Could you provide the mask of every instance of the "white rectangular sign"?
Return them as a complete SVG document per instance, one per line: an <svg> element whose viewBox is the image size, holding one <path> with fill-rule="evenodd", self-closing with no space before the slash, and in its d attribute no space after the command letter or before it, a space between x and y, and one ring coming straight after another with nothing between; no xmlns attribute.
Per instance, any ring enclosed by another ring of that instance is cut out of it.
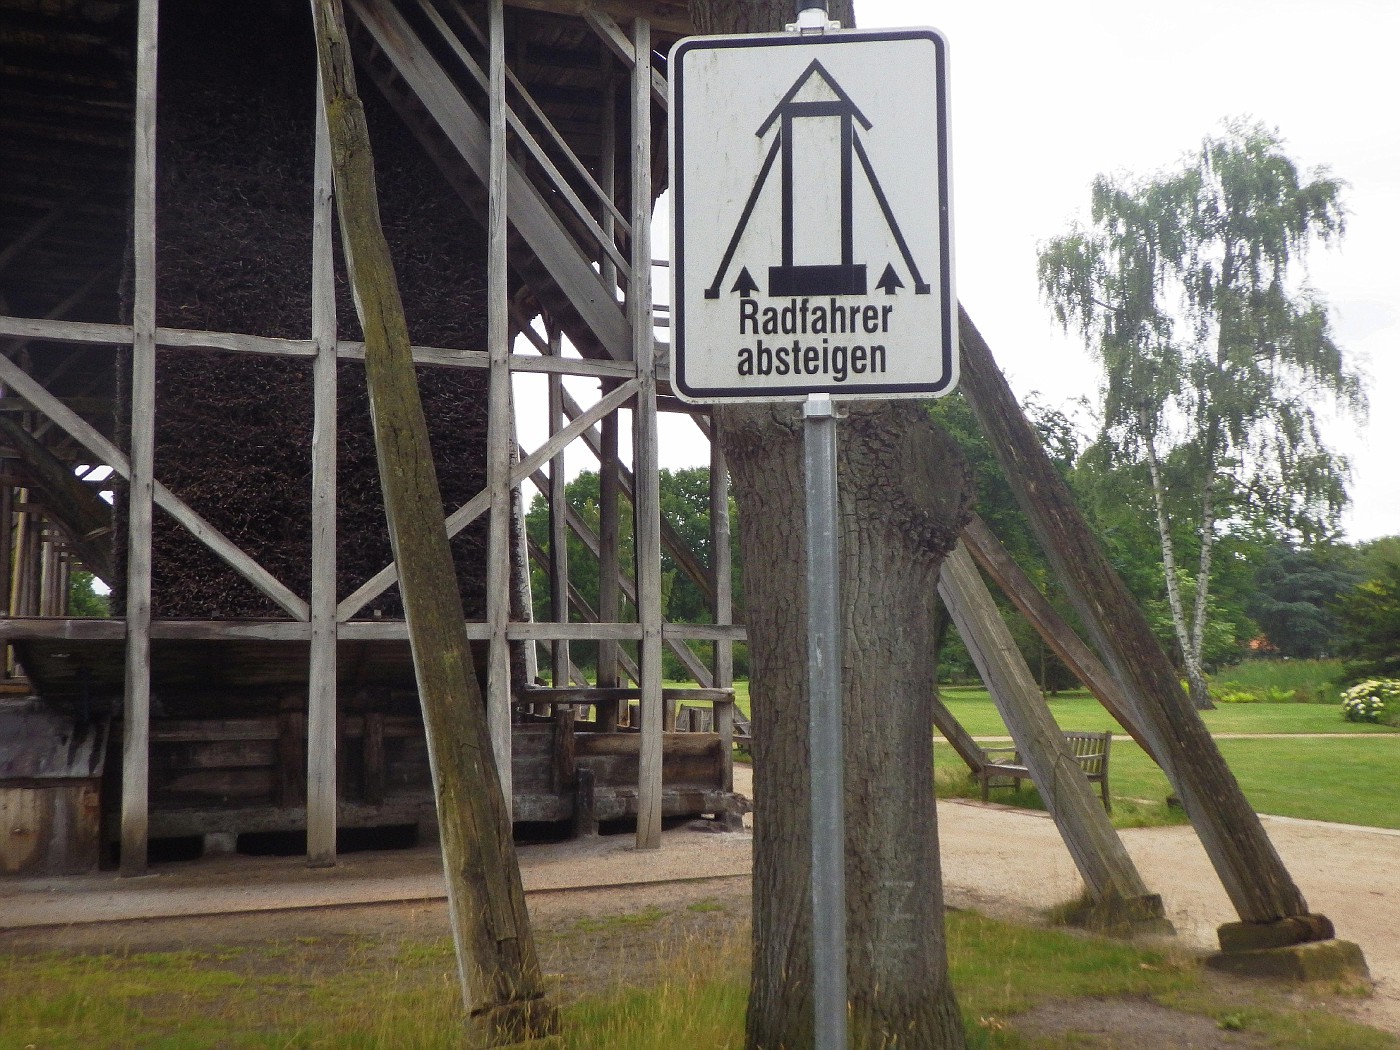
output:
<svg viewBox="0 0 1400 1050"><path fill-rule="evenodd" d="M947 136L947 44L932 28L772 36L694 37L677 42L670 55L673 385L680 397L697 402L798 400L817 393L839 398L937 396L951 392L957 380L956 301L953 288Z"/></svg>

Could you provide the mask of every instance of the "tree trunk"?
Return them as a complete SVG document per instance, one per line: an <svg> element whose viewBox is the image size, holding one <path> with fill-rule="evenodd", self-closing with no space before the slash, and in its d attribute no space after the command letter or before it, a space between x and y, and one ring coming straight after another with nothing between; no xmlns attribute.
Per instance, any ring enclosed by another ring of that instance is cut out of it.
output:
<svg viewBox="0 0 1400 1050"><path fill-rule="evenodd" d="M1210 576L1215 536L1215 506L1214 497L1216 480L1213 457L1208 458L1208 473L1202 499L1202 516L1200 528L1201 549L1197 577L1197 586L1192 627L1192 652L1196 674L1188 679L1190 696L1196 710L1213 710L1215 705L1211 698L1204 669L1205 628L1207 623Z"/></svg>
<svg viewBox="0 0 1400 1050"><path fill-rule="evenodd" d="M894 1045L920 1050L964 1047L963 1027L947 976L932 769L933 612L939 568L967 519L972 483L959 451L914 403L858 403L838 426L839 502L845 668L843 678L846 744L848 986L852 1010L852 1045ZM803 444L800 412L793 406L726 407L718 411L719 438L733 475L744 557L754 719L755 800L754 961L748 1020L750 1050L807 1047L812 1038L809 817Z"/></svg>
<svg viewBox="0 0 1400 1050"><path fill-rule="evenodd" d="M340 0L312 0L321 80L334 164L336 199L349 272L366 344L365 362L381 482L425 724L440 827L451 922L467 1014L467 1046L501 1046L551 1032L558 1017L543 996L543 983L531 935L509 818L467 638L437 482L398 285L380 223L372 155L363 109L357 94Z"/></svg>

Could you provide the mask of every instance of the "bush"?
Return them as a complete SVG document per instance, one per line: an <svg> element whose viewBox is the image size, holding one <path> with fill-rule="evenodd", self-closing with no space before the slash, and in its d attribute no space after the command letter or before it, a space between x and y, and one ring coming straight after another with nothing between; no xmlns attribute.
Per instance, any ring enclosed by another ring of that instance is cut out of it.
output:
<svg viewBox="0 0 1400 1050"><path fill-rule="evenodd" d="M1400 680L1388 679L1368 679L1349 688L1343 692L1343 716L1347 721L1372 723L1389 722L1400 716Z"/></svg>

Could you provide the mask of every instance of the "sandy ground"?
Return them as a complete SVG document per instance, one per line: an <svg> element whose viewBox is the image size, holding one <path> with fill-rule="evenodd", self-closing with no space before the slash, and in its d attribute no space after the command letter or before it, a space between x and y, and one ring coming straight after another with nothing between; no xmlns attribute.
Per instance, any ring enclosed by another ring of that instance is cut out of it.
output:
<svg viewBox="0 0 1400 1050"><path fill-rule="evenodd" d="M444 895L440 861L434 849L346 855L334 869L310 870L297 858L226 857L165 866L146 878L122 879L112 875L0 881L0 944L43 941L58 947L103 924L166 916L200 917L238 913L252 925L276 925L296 910L393 902L428 906ZM1400 1034L1400 895L1394 884L1400 869L1400 832L1264 816L1265 827L1313 910L1331 917L1340 936L1361 944L1376 982L1376 996L1357 1005L1357 1019ZM590 896L629 886L629 904L639 908L708 896L741 897L751 865L751 834L702 831L689 826L667 831L660 852L637 852L628 835L520 847L522 874L533 912L587 909ZM1052 821L1044 814L960 800L939 803L939 829L947 903L1005 917L1028 918L1079 893L1083 885ZM1125 830L1122 836L1148 887L1162 895L1182 948L1214 950L1216 927L1235 916L1191 827ZM736 789L748 793L747 767L736 770Z"/></svg>

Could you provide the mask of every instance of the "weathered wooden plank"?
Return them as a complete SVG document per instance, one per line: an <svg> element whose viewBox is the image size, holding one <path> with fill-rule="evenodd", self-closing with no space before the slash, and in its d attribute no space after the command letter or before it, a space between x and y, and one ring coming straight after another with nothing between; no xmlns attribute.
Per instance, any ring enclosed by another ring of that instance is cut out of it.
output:
<svg viewBox="0 0 1400 1050"><path fill-rule="evenodd" d="M491 626L487 688L487 713L508 817L512 806L510 701L511 673L506 627L510 619L509 541L511 474L510 452L516 445L511 407L509 352L507 228L508 215L504 9L500 0L489 2L489 70L488 115L489 135L487 253L487 347L490 358L488 399L487 483L489 496L488 557L486 576L487 619Z"/></svg>
<svg viewBox="0 0 1400 1050"><path fill-rule="evenodd" d="M938 696L934 695L930 700L935 726L974 774L987 761L984 752Z"/></svg>
<svg viewBox="0 0 1400 1050"><path fill-rule="evenodd" d="M569 599L568 516L565 452L562 447L550 462L547 494L550 526L550 551L549 568L551 615L556 624L570 621ZM548 380L549 414L549 434L555 436L566 424L562 401L562 377L552 374ZM553 642L551 653L552 682L555 687L567 685L571 659L569 643L564 638ZM549 345L552 352L562 351L562 335L557 328L550 332Z"/></svg>
<svg viewBox="0 0 1400 1050"><path fill-rule="evenodd" d="M151 546L154 490L156 277L155 258L157 0L140 0L137 11L135 149L133 171L133 304L130 427L131 464L128 479L128 537L126 583L127 646L124 701L120 868L124 876L144 875L147 865L149 790L150 645L152 551Z"/></svg>
<svg viewBox="0 0 1400 1050"><path fill-rule="evenodd" d="M678 640L704 640L731 643L738 641L745 641L747 637L747 627L741 624L706 624L668 623L663 626L663 638Z"/></svg>
<svg viewBox="0 0 1400 1050"><path fill-rule="evenodd" d="M156 328L156 345L163 347L230 352L282 357L313 358L319 353L316 340L300 340L243 334L166 328Z"/></svg>
<svg viewBox="0 0 1400 1050"><path fill-rule="evenodd" d="M642 745L638 785L640 805L636 836L638 849L660 848L662 767L662 701L659 454L656 409L655 341L652 335L651 236L652 183L651 128L651 68L649 60L635 63L632 78L632 172L630 181L632 205L632 276L627 295L628 317L633 336L632 355L637 368L638 389L633 418L634 487L634 539L637 567L638 616L643 629L639 652L642 675ZM633 43L636 56L650 56L651 24L641 16L633 23Z"/></svg>
<svg viewBox="0 0 1400 1050"><path fill-rule="evenodd" d="M493 746L467 643L426 423L416 385L406 323L389 250L379 223L373 159L339 0L316 0L313 7L319 65L335 164L335 190L347 260L367 347L366 369L385 505L406 614L431 763L451 919L466 1014L466 1041L480 1045L501 1045L553 1032L558 1016L546 1001L511 836L509 814L494 764ZM493 35L501 20L500 0L492 0Z"/></svg>
<svg viewBox="0 0 1400 1050"><path fill-rule="evenodd" d="M631 341L627 323L573 238L518 165L508 161L507 186L511 222L554 277L556 283L614 360L627 360ZM489 181L490 134L485 122L475 113L402 16L389 5L371 5L360 0L350 0L356 14L464 160L484 183Z"/></svg>
<svg viewBox="0 0 1400 1050"><path fill-rule="evenodd" d="M336 514L337 490L337 323L334 282L333 213L333 176L323 91L318 89L315 105L312 265L312 334L317 353L313 367L313 399L310 634L306 767L307 859L310 866L333 865L336 852L336 801L338 792L337 733L337 557Z"/></svg>
<svg viewBox="0 0 1400 1050"><path fill-rule="evenodd" d="M1094 897L1098 902L1141 901L1150 909L1148 890L1076 761L1027 668L993 600L965 548L959 545L945 557L937 589L991 694L1074 861ZM1156 918L1163 915L1160 898L1155 901Z"/></svg>
<svg viewBox="0 0 1400 1050"><path fill-rule="evenodd" d="M711 442L710 485L709 484L711 573L713 592L712 609L716 627L732 630L733 602L729 480L725 456L718 442ZM732 703L716 704L714 715L715 728L721 740L721 751L724 761L724 775L722 786L726 791L733 791L733 740L734 708ZM733 640L729 638L715 638L713 655L713 683L719 689L731 689L733 684Z"/></svg>
<svg viewBox="0 0 1400 1050"><path fill-rule="evenodd" d="M79 322L48 318L43 319L23 318L0 315L0 336L22 340L66 342L112 345L128 345L134 340L133 326L90 322Z"/></svg>
<svg viewBox="0 0 1400 1050"><path fill-rule="evenodd" d="M962 364L960 387L1001 465L1016 498L1104 662L1127 687L1127 698L1142 697L1136 718L1182 802L1237 912L1247 922L1267 923L1308 914L1307 905L1203 723L1186 698L1176 674L1139 609L1076 508L1072 494L1051 463L968 313L960 309L959 323Z"/></svg>
<svg viewBox="0 0 1400 1050"><path fill-rule="evenodd" d="M1156 760L1149 741L1138 727L1132 710L1141 704L1130 704L1123 692L1123 687L1043 596L980 517L975 515L964 530L963 541L970 554L1032 625L1040 636L1070 669L1100 701L1108 712L1147 753Z"/></svg>

